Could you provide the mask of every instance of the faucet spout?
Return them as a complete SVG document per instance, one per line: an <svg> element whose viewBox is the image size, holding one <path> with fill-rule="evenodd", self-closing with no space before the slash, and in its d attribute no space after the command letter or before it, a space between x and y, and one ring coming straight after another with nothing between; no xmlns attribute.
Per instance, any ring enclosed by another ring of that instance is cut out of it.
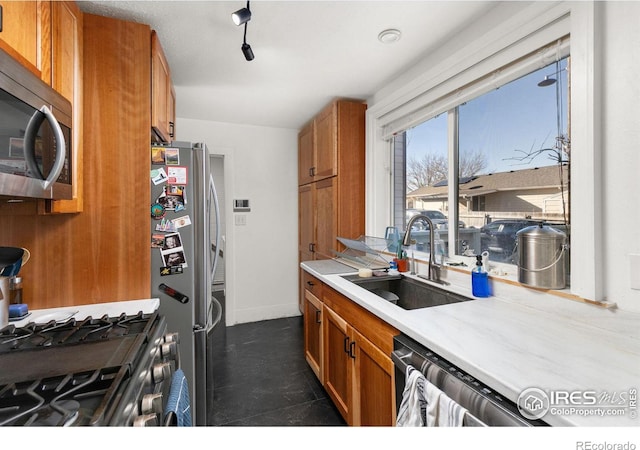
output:
<svg viewBox="0 0 640 450"><path fill-rule="evenodd" d="M429 226L430 233L429 234L429 254L428 273L426 279L436 282L441 283L440 274L441 276L441 266L435 262L435 252L434 254L435 241L434 237L435 233L434 225L431 219L427 215L419 214L412 217L407 224L406 231L402 243L403 246L410 246L411 242L411 227L418 219L424 219Z"/></svg>

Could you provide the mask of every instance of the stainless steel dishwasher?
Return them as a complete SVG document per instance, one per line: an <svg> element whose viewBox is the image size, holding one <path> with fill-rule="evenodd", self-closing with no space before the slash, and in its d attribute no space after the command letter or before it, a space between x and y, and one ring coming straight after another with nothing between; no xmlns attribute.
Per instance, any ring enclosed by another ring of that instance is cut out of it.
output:
<svg viewBox="0 0 640 450"><path fill-rule="evenodd" d="M406 370L408 365L412 366L423 374L427 380L468 411L463 420L463 426L546 426L547 424L540 420L532 421L522 416L519 412L516 404L497 393L471 376L407 336L402 334L394 337L394 350L391 356L395 366L396 388L396 411L398 411L405 386Z"/></svg>

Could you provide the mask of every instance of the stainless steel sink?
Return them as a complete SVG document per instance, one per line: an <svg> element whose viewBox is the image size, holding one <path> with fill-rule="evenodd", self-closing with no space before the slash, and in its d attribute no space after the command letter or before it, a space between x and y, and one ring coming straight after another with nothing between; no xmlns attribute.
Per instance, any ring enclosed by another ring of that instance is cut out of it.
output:
<svg viewBox="0 0 640 450"><path fill-rule="evenodd" d="M474 300L473 298L468 298L402 275L394 275L366 278L359 277L358 275L342 276L347 280L371 292L405 310L411 310Z"/></svg>

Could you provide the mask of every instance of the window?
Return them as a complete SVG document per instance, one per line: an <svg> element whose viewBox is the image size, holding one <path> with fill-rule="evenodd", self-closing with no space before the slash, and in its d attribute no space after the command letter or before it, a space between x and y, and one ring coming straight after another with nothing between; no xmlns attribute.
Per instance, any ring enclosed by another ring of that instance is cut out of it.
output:
<svg viewBox="0 0 640 450"><path fill-rule="evenodd" d="M485 211L485 203L486 203L484 195L477 195L472 197L472 211L480 212L481 211Z"/></svg>
<svg viewBox="0 0 640 450"><path fill-rule="evenodd" d="M473 28L461 32L450 42L445 42L439 50L422 56L410 70L401 74L371 98L367 111L367 163L366 234L379 237L390 224L399 223L398 214L394 209L398 203L393 187L395 170L392 164L393 143L408 130L441 114L446 114L450 130L455 131L455 108L499 87L568 56L571 48L570 112L564 111L570 119L571 144L570 179L571 191L570 200L561 197L547 199L546 203L566 201L570 206L571 259L581 263L572 265L570 272L570 293L578 297L600 301L605 298L605 276L599 263L607 258L604 245L605 232L600 219L605 206L603 193L602 108L599 86L604 57L594 29L599 9L598 5L588 2L508 2L509 13L503 7L495 9L498 14L490 14L478 19ZM457 204L444 204L445 215L453 217ZM447 197L457 199L457 184L453 183L447 189L453 193ZM456 164L455 153L448 150L451 171ZM454 138L448 138L449 145L458 146ZM455 236L457 230L454 226L447 234Z"/></svg>
<svg viewBox="0 0 640 450"><path fill-rule="evenodd" d="M570 147L568 133L568 56L558 61L468 99L427 120L396 135L393 140L394 170L394 224L404 230L411 214L403 214L404 210L433 211L446 219L438 221L438 228L454 226L455 233L449 233L445 244L448 255L462 254L470 256L487 252L491 261L512 264L517 262L517 230L542 222L569 234L569 201L568 180ZM416 243L428 245L428 230L415 229ZM448 241L453 236L457 245L449 248ZM451 189L449 180L452 176L455 189Z"/></svg>

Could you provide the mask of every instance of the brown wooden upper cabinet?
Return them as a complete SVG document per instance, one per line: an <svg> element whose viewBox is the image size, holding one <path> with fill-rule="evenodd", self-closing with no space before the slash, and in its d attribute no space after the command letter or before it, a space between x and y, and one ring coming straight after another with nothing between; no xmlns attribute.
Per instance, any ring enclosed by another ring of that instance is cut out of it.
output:
<svg viewBox="0 0 640 450"><path fill-rule="evenodd" d="M0 5L2 9L2 30L0 34L0 47L27 68L50 85L51 79L51 68L50 64L51 46L50 26L51 8L51 1L1 1Z"/></svg>
<svg viewBox="0 0 640 450"><path fill-rule="evenodd" d="M151 37L151 69L152 99L151 110L152 142L169 142L176 139L175 130L175 106L176 100L174 87L171 78L170 68L163 50L158 36L156 32L152 30Z"/></svg>
<svg viewBox="0 0 640 450"><path fill-rule="evenodd" d="M53 88L71 102L73 108L72 112L73 127L72 144L73 148L72 175L74 179L73 184L73 198L69 200L47 201L47 213L75 213L83 211L83 99L83 15L75 2L71 1L53 1L51 5L52 33L51 84Z"/></svg>
<svg viewBox="0 0 640 450"><path fill-rule="evenodd" d="M305 185L314 181L313 173L315 162L315 130L314 121L311 121L300 130L298 137L298 154L299 186Z"/></svg>
<svg viewBox="0 0 640 450"><path fill-rule="evenodd" d="M362 120L366 106L362 101L336 100L328 105L309 122L299 133L299 186L338 175L341 163L341 152L347 152L353 143L354 128L359 126L359 121Z"/></svg>
<svg viewBox="0 0 640 450"><path fill-rule="evenodd" d="M365 120L366 104L360 101L350 100L336 100L327 106L299 131L298 139L299 149L299 261L331 258L335 256L335 251L341 248L335 237L357 238L364 233L365 137Z"/></svg>
<svg viewBox="0 0 640 450"><path fill-rule="evenodd" d="M75 213L83 210L83 117L82 113L83 43L83 14L74 1L38 1L0 1L2 16L2 27L0 33L0 47L17 61L66 98L72 104L73 126L72 144L73 150L72 172L74 189L72 200L41 200L26 203L21 210L25 213L36 212L40 214L57 213ZM37 207L32 208L37 202Z"/></svg>

